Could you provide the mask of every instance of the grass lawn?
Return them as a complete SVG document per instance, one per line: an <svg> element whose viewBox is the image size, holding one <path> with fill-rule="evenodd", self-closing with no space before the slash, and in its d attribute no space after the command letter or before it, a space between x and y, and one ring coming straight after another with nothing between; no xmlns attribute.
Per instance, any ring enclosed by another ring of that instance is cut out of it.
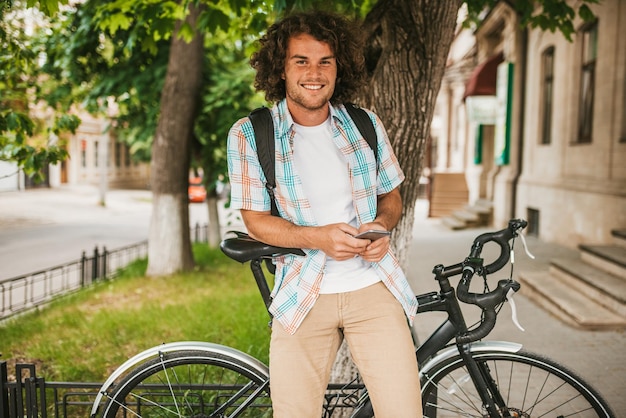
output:
<svg viewBox="0 0 626 418"><path fill-rule="evenodd" d="M145 277L146 260L133 263L116 279L105 281L55 301L46 307L0 324L0 357L9 362L9 374L14 371L13 362L36 363L38 375L49 381L102 382L119 365L133 355L149 347L166 342L185 340L209 341L234 347L258 358L267 364L270 331L267 325L269 318L255 284L248 265L242 265L228 258L218 249L209 249L203 245L196 245L193 250L198 267L193 272L157 278Z"/></svg>

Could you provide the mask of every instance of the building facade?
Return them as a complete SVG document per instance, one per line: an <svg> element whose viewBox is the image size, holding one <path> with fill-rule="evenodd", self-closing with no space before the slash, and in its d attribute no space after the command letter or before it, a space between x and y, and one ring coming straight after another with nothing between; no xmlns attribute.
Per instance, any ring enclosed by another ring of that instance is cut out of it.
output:
<svg viewBox="0 0 626 418"><path fill-rule="evenodd" d="M80 114L81 124L73 135L68 135L64 142L70 157L63 162L48 166L44 171L45 179L43 183L37 184L25 176L15 163L4 162L0 161L0 191L7 191L28 189L38 187L58 187L65 184L70 185L91 185L99 187L103 190L110 189L146 189L150 187L150 169L148 164L134 161L128 145L118 140L115 130L110 127L108 119L95 117L85 112ZM52 141L59 141L55 137Z"/></svg>
<svg viewBox="0 0 626 418"><path fill-rule="evenodd" d="M529 232L549 241L573 247L581 243L604 243L611 240L611 230L626 228L626 65L626 1L607 0L591 7L597 19L592 22L575 21L576 32L570 42L560 33L520 27L518 16L505 2L498 2L476 31L460 30L451 49L448 68L440 91L432 136L437 151L432 171L464 172L469 193L468 203L486 199L492 203L492 225L500 228L512 217L522 217L530 221Z"/></svg>
<svg viewBox="0 0 626 418"><path fill-rule="evenodd" d="M133 161L129 146L118 140L115 130L110 127L109 120L102 118L96 118L88 114L80 114L82 122L76 133L69 139L68 150L70 158L58 167L51 175L51 183L56 184L64 183L73 184L86 184L102 186L104 181L107 188L122 189L142 189L149 188L149 180L150 170L148 164Z"/></svg>

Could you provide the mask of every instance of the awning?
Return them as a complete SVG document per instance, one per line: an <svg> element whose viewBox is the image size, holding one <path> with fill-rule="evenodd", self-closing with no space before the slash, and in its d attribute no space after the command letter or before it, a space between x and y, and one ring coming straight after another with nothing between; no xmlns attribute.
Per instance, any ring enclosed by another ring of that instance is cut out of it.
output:
<svg viewBox="0 0 626 418"><path fill-rule="evenodd" d="M477 66L473 71L467 82L463 99L467 98L469 96L492 96L496 95L497 66L504 60L502 51Z"/></svg>

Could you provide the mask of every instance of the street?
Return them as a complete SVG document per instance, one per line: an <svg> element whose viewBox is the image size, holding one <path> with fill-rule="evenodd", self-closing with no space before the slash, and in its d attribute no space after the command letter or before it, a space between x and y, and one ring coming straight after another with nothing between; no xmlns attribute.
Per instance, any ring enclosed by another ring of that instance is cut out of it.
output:
<svg viewBox="0 0 626 418"><path fill-rule="evenodd" d="M53 190L45 189L0 193L0 280L18 276L79 259L84 250L89 256L97 245L101 251L103 246L110 250L139 242L147 239L151 212L151 192L146 190L111 190L106 195L106 206L100 206L98 188L86 186L73 186ZM190 225L207 223L208 213L205 204L190 204Z"/></svg>
<svg viewBox="0 0 626 418"><path fill-rule="evenodd" d="M10 278L78 259L83 251L91 252L95 246L111 249L143 241L147 238L151 209L151 193L144 190L115 190L107 193L106 207L99 206L97 189L88 187L65 187L58 189L0 193L0 279ZM626 337L623 331L584 331L570 327L540 308L525 296L522 291L515 297L520 322L526 331L521 331L512 324L509 305L502 309L495 329L489 336L489 340L507 340L524 344L525 349L543 354L569 367L598 389L611 405L618 417L626 416L626 355ZM431 271L435 264L449 265L462 261L468 254L472 239L487 229L472 229L461 231L451 231L441 225L438 220L427 218L427 202L418 201L407 275L415 292L422 293L437 290ZM547 270L548 261L554 257L577 257L576 251L546 243L534 238L527 238L531 252L538 258L532 260L524 254L520 240L516 242L515 278L521 270ZM422 339L435 329L443 319L437 312L418 316L415 325L418 334ZM205 204L190 204L190 224L207 223L208 214ZM509 275L511 267L507 266L495 275L491 284Z"/></svg>

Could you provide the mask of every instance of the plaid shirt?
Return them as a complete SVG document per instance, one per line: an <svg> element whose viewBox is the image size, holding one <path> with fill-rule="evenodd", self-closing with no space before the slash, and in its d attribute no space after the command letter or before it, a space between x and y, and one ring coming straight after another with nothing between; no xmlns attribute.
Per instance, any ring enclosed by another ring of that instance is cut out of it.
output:
<svg viewBox="0 0 626 418"><path fill-rule="evenodd" d="M332 131L334 141L346 159L353 188L353 199L359 224L371 222L375 219L377 211L377 196L392 191L403 181L404 175L393 152L385 131L380 121L373 113L369 112L379 139L378 144L379 165L377 170L374 154L352 121L343 105L335 107L331 105ZM303 249L307 256L286 255L278 258L270 311L276 320L283 325L287 332L294 333L314 304L319 294L326 258L325 252L315 249ZM245 117L234 124L229 133L227 153L231 190L231 208L265 212L270 210L270 197L265 187L265 177L258 160L253 128L249 118ZM316 226L316 222L303 190L301 181L293 165L293 142L294 136L293 121L284 100L273 106L272 115L274 120L276 189L275 194L281 217L297 225ZM389 251L380 262L371 263L383 282L402 305L408 318L412 322L417 310L417 300L395 256Z"/></svg>

